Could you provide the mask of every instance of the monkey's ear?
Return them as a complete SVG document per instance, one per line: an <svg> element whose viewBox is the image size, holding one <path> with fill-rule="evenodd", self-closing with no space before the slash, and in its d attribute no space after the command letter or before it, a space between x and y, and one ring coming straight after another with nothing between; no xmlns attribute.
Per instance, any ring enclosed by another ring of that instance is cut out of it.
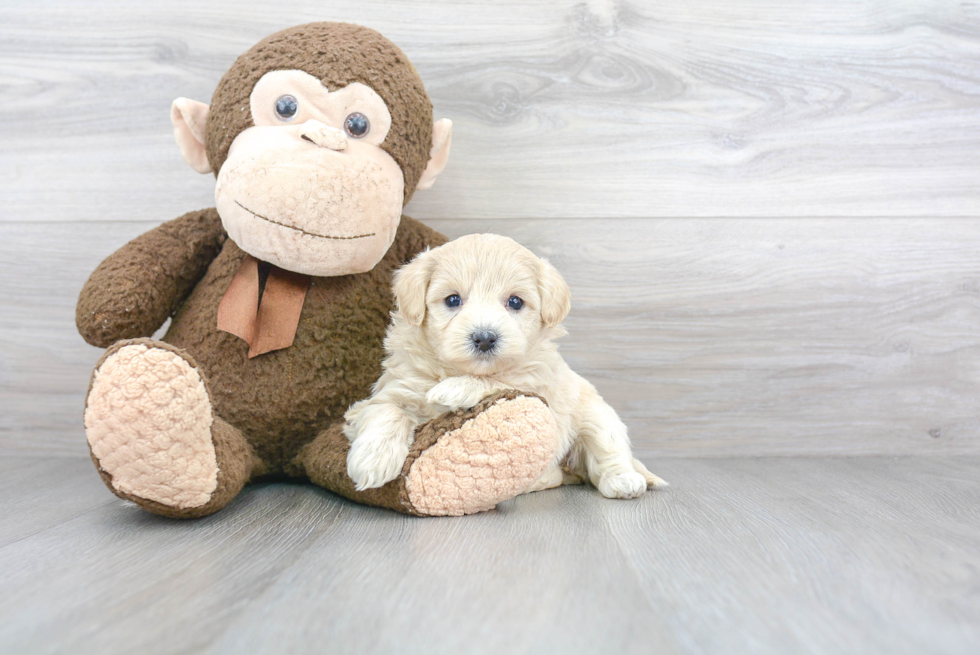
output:
<svg viewBox="0 0 980 655"><path fill-rule="evenodd" d="M448 161L450 151L452 132L452 121L445 118L435 122L433 129L433 143L430 153L430 158L426 167L423 172L417 185L417 189L422 190L430 189L438 176L444 169Z"/></svg>
<svg viewBox="0 0 980 655"><path fill-rule="evenodd" d="M560 324L570 310L571 300L569 287L561 275L550 263L542 259L542 266L539 272L539 290L542 304L541 309L541 315L542 321L546 327L554 327Z"/></svg>
<svg viewBox="0 0 980 655"><path fill-rule="evenodd" d="M412 326L421 326L425 318L426 306L426 295L434 264L430 251L426 250L415 257L412 261L395 272L393 282L393 290L400 313Z"/></svg>
<svg viewBox="0 0 980 655"><path fill-rule="evenodd" d="M205 146L205 130L209 109L209 105L183 97L175 100L172 105L171 112L171 119L174 126L174 132L177 143L186 162L196 171L203 174L213 172L208 161Z"/></svg>

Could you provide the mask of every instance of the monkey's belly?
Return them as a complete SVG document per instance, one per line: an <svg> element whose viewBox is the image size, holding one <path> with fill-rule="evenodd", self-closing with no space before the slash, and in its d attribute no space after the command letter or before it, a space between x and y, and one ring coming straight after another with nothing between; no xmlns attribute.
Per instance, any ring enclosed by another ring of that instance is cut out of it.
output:
<svg viewBox="0 0 980 655"><path fill-rule="evenodd" d="M392 306L390 283L392 266L379 264L373 271L364 274L331 278L312 278L292 347L249 358L247 342L217 328L217 307L245 254L230 240L178 312L163 340L188 351L202 368L210 388L216 413L243 432L271 473L280 472L304 445L333 423L341 419L349 405L369 395L371 386L381 374L384 335Z"/></svg>

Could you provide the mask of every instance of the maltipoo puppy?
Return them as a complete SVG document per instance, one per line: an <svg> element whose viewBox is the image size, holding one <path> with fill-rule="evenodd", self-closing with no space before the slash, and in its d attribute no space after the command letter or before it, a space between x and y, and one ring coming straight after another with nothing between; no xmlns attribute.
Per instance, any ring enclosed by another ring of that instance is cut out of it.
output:
<svg viewBox="0 0 980 655"><path fill-rule="evenodd" d="M472 407L490 394L505 388L534 393L546 399L559 428L559 450L553 465L528 492L588 480L607 498L636 498L647 489L668 485L632 457L626 427L613 409L598 394L594 386L571 370L559 354L554 340L567 334L560 324L571 308L568 284L551 265L511 239L491 234L466 236L423 253L396 272L393 287L397 303L385 342L384 372L369 399L354 404L346 414L345 433L351 442L347 471L359 490L378 487L400 474L417 426L450 410Z"/></svg>

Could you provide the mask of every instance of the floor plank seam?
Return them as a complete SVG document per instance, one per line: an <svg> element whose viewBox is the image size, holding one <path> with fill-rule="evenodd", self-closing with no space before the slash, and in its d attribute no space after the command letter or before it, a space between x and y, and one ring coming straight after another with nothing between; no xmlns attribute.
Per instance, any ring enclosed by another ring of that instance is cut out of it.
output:
<svg viewBox="0 0 980 655"><path fill-rule="evenodd" d="M64 525L75 521L80 517L96 512L110 505L115 504L116 499L106 499L104 502L97 506L61 517L58 523L52 524L20 536L9 541L0 541L0 549L2 549L45 533L53 529L56 529Z"/></svg>

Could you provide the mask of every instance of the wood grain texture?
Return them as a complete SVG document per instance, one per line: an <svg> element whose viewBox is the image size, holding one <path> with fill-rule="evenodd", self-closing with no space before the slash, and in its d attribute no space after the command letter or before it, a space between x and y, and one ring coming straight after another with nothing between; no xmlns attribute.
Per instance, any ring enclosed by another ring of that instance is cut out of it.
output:
<svg viewBox="0 0 980 655"><path fill-rule="evenodd" d="M4 37L0 42L0 188L2 221L164 220L211 202L213 179L194 175L182 161L171 135L169 103L180 95L208 101L219 78L237 56L271 31L311 20L344 20L373 26L400 44L420 70L438 112L456 121L452 162L435 188L414 200L410 213L429 218L772 216L974 216L980 197L980 6L973 2L842 0L815 3L798 0L697 1L676 3L558 0L546 3L425 0L411 3L294 0L287 5L249 0L135 3L106 0L54 0L0 5Z"/></svg>
<svg viewBox="0 0 980 655"><path fill-rule="evenodd" d="M655 463L678 488L674 494L645 499L658 503L654 511L638 504L602 504L609 526L626 559L630 560L652 607L674 607L664 620L686 650L702 653L967 653L980 644L980 599L976 596L978 539L980 479L976 457L955 461L919 457L904 459L850 458L827 460L806 458L717 460Z"/></svg>
<svg viewBox="0 0 980 655"><path fill-rule="evenodd" d="M553 261L570 283L574 299L561 349L571 366L592 381L628 423L636 450L644 453L722 456L745 454L913 454L977 452L980 436L977 403L980 374L980 268L980 220L936 219L793 219L428 221L453 238L474 230L508 234ZM87 456L80 422L90 371L102 351L85 345L74 329L74 304L82 282L104 256L152 224L109 222L104 223L0 224L0 276L9 283L0 305L0 447L13 452Z"/></svg>
<svg viewBox="0 0 980 655"><path fill-rule="evenodd" d="M59 460L57 465L40 458L28 459L0 456L0 547L19 541L76 518L88 515L99 508L113 502L114 497L92 482L94 467L90 460L80 458Z"/></svg>
<svg viewBox="0 0 980 655"><path fill-rule="evenodd" d="M660 460L652 468L673 482L672 488L634 501L611 501L582 486L518 497L490 513L457 519L419 519L355 505L308 485L270 484L254 487L216 516L184 522L153 517L108 495L89 462L74 460L19 461L33 473L17 483L17 490L75 495L86 514L50 516L48 524L0 546L0 651L15 653L271 653L325 651L341 653L660 653L669 654L804 653L973 654L980 639L980 601L975 592L980 561L980 458L815 458ZM37 507L2 487L0 509L5 522L31 523Z"/></svg>

